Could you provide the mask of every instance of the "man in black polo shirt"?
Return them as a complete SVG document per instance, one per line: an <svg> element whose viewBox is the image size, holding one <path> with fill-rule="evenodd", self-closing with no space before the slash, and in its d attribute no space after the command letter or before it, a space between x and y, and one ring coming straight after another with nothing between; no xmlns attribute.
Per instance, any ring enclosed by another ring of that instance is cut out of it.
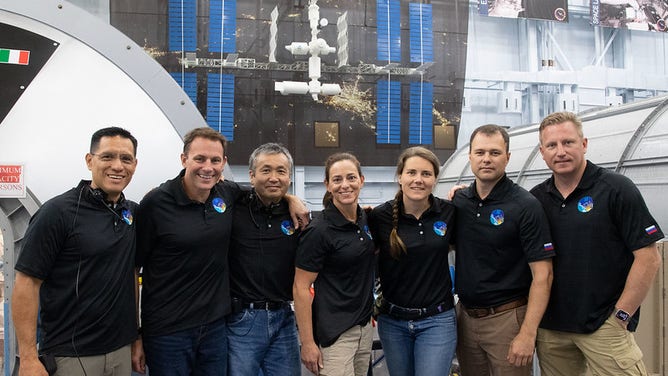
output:
<svg viewBox="0 0 668 376"><path fill-rule="evenodd" d="M142 314L142 344L150 374L163 376L178 375L225 375L227 368L227 348L225 316L230 310L228 253L235 201L241 192L236 184L220 181L226 158L225 154L226 140L220 133L209 127L192 129L184 138L184 147L181 159L184 168L175 179L169 180L147 194L142 200L138 210L137 267L143 267L143 278L141 310ZM133 355L133 365L136 371L144 371L142 346L138 346Z"/></svg>
<svg viewBox="0 0 668 376"><path fill-rule="evenodd" d="M228 253L232 233L233 211L243 192L236 183L221 180L225 158L226 141L223 135L208 126L191 130L184 136L184 147L181 159L184 168L175 179L169 180L150 192L142 200L138 208L137 267L143 267L142 314L142 340L133 350L133 366L136 371L144 372L144 353L150 374L159 376L184 375L226 375L228 364L226 323L225 316L231 312ZM303 216L307 211L298 199L292 198L289 203L302 205L293 211L302 215L300 220L308 222Z"/></svg>
<svg viewBox="0 0 668 376"><path fill-rule="evenodd" d="M65 376L129 375L131 371L130 346L137 336L134 263L135 251L135 229L134 218L136 203L124 199L122 191L130 182L137 164L136 156L137 140L126 130L115 126L96 131L91 138L90 152L84 157L93 180L82 180L78 186L46 202L31 219L30 224L22 241L23 246L15 268L17 272L12 299L12 313L20 357L19 374L24 375L41 375L53 374L53 365L57 364L56 375ZM41 335L38 361L36 338L38 306L40 310Z"/></svg>
<svg viewBox="0 0 668 376"><path fill-rule="evenodd" d="M230 246L230 284L232 300L232 313L227 317L229 349L229 376L256 376L261 372L266 376L300 375L300 352L294 314L290 305L295 268L295 256L298 243L298 235L292 223L285 197L289 187L293 161L287 149L279 144L267 143L255 149L249 158L249 174L253 190L237 201L233 217L232 238Z"/></svg>
<svg viewBox="0 0 668 376"><path fill-rule="evenodd" d="M661 262L656 243L665 236L649 212L639 191L629 178L604 169L586 160L587 140L583 135L581 121L573 113L559 112L547 116L540 125L540 150L547 165L553 172L552 177L530 190L543 205L548 218L558 253L554 267L554 282L549 303L538 333L537 343L542 375L583 375L588 368L597 375L647 375L641 353L631 333L637 328L639 317L639 307L650 287Z"/></svg>
<svg viewBox="0 0 668 376"><path fill-rule="evenodd" d="M552 276L552 258L554 254L546 218L538 201L527 192L505 176L505 169L510 157L508 133L501 126L485 125L476 129L471 136L469 158L475 181L470 187L457 191L453 201L457 209L456 224L456 291L459 297L457 309L458 333L457 357L463 375L530 375L537 328L548 301Z"/></svg>

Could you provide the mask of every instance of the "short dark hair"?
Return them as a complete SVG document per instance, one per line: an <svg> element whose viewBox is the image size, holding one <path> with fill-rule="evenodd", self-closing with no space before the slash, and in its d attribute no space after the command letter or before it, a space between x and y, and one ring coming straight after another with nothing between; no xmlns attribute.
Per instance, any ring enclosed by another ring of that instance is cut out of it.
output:
<svg viewBox="0 0 668 376"><path fill-rule="evenodd" d="M227 141L225 137L219 132L209 127L199 127L191 130L184 136L184 140L183 153L187 155L191 144L198 137L207 139L213 141L219 141L223 148L223 156L225 156Z"/></svg>
<svg viewBox="0 0 668 376"><path fill-rule="evenodd" d="M287 149L283 145L276 143L265 143L256 148L252 153L249 158L249 170L254 172L256 165L256 161L259 155L266 154L270 155L281 154L285 155L288 161L289 165L290 175L293 167L293 159L291 155Z"/></svg>
<svg viewBox="0 0 668 376"><path fill-rule="evenodd" d="M503 137L504 142L506 146L506 152L509 152L509 135L507 131L504 127L494 124L487 124L479 127L474 130L470 137L469 146L469 154L471 151L471 146L474 139L477 134L481 133L488 136L491 136L498 133Z"/></svg>
<svg viewBox="0 0 668 376"><path fill-rule="evenodd" d="M122 128L113 126L100 129L93 133L91 138L90 149L90 153L93 154L96 152L99 146L100 142L103 137L114 137L119 136L128 139L132 142L134 150L134 155L136 156L137 149L138 143L136 138L128 131Z"/></svg>

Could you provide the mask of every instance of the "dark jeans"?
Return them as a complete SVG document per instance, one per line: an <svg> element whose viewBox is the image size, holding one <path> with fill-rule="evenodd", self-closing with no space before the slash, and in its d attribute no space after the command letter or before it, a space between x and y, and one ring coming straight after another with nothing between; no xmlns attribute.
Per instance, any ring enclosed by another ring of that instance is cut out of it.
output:
<svg viewBox="0 0 668 376"><path fill-rule="evenodd" d="M143 343L148 369L151 375L160 376L227 376L227 349L226 326L225 319L217 321L190 329L184 330L166 335L156 336L144 336Z"/></svg>
<svg viewBox="0 0 668 376"><path fill-rule="evenodd" d="M300 350L294 314L289 305L278 310L246 309L238 313L230 315L227 320L229 348L229 376L256 376L260 374L267 376L280 376L301 375Z"/></svg>

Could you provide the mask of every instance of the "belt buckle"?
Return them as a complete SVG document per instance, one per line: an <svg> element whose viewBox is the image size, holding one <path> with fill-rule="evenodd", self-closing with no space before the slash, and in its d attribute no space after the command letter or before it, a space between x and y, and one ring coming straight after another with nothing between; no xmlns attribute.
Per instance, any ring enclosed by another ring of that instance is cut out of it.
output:
<svg viewBox="0 0 668 376"><path fill-rule="evenodd" d="M266 310L267 308L267 302L250 302L249 304L249 308L252 309L262 309Z"/></svg>
<svg viewBox="0 0 668 376"><path fill-rule="evenodd" d="M474 308L467 310L469 311L469 315L474 317L475 318L483 318L494 313L490 313L490 309L488 308Z"/></svg>
<svg viewBox="0 0 668 376"><path fill-rule="evenodd" d="M482 308L478 309L481 312L478 314L478 318L483 318L493 314L493 308Z"/></svg>

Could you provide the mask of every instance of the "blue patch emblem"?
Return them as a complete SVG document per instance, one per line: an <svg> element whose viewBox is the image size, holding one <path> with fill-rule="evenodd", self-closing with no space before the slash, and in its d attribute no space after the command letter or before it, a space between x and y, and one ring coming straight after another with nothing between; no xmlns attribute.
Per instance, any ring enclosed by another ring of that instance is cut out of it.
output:
<svg viewBox="0 0 668 376"><path fill-rule="evenodd" d="M593 200L591 196L586 196L582 198L581 198L578 203L578 211L584 213L586 213L592 210L594 206L594 204Z"/></svg>
<svg viewBox="0 0 668 376"><path fill-rule="evenodd" d="M433 230L437 235L442 237L445 236L445 235L447 231L447 225L445 222L441 221L436 221L433 226Z"/></svg>
<svg viewBox="0 0 668 376"><path fill-rule="evenodd" d="M295 229L291 220L285 220L281 222L281 230L284 234L289 236L294 234L295 233Z"/></svg>
<svg viewBox="0 0 668 376"><path fill-rule="evenodd" d="M129 225L132 225L133 221L133 216L130 210L124 209L122 212L122 217L123 221Z"/></svg>
<svg viewBox="0 0 668 376"><path fill-rule="evenodd" d="M226 210L226 204L222 198L218 197L217 197L212 200L212 205L215 211L217 211L219 213L224 213Z"/></svg>
<svg viewBox="0 0 668 376"><path fill-rule="evenodd" d="M499 209L495 209L490 215L490 221L493 225L497 226L502 225L505 219L503 210Z"/></svg>
<svg viewBox="0 0 668 376"><path fill-rule="evenodd" d="M368 225L365 225L363 229L366 234L369 238L369 239L373 240L373 238L370 232Z"/></svg>

